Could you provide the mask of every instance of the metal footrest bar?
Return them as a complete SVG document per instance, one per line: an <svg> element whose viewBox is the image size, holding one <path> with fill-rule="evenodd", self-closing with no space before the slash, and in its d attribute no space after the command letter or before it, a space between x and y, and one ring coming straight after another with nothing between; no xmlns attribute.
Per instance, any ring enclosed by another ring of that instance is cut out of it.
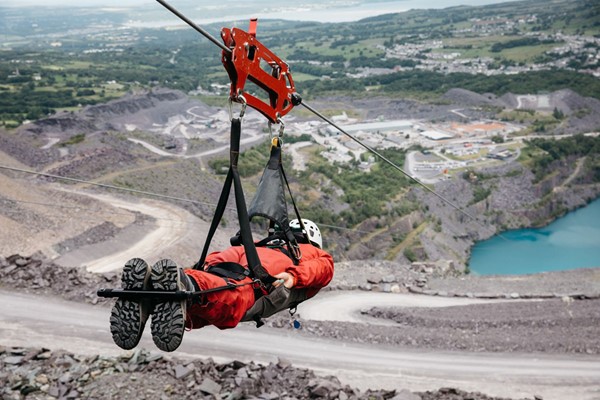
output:
<svg viewBox="0 0 600 400"><path fill-rule="evenodd" d="M255 281L238 284L229 283L229 284L209 289L197 291L167 291L145 290L106 289L100 289L96 292L98 297L109 298L118 298L132 300L153 300L158 302L173 301L192 300L204 294L233 289L244 286L250 285L258 287L260 284L258 280L253 280Z"/></svg>
<svg viewBox="0 0 600 400"><path fill-rule="evenodd" d="M179 301L191 299L202 294L202 292L184 291L165 291L143 290L104 289L99 289L97 292L98 297L111 298L118 298L132 300L145 300L168 301Z"/></svg>

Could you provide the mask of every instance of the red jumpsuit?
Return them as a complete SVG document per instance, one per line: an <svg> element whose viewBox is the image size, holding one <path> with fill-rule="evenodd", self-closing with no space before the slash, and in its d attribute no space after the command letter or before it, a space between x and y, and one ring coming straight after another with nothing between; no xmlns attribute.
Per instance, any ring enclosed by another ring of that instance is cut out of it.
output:
<svg viewBox="0 0 600 400"><path fill-rule="evenodd" d="M302 255L299 265L294 265L291 259L279 250L262 247L257 247L258 255L262 265L272 276L284 272L290 273L295 279L295 289L307 288L307 297L313 297L319 290L327 285L333 277L334 265L332 257L326 252L310 244L299 244ZM256 302L252 285L247 285L230 290L225 290L206 294L200 303L189 306L187 310L186 327L194 329L209 325L214 325L220 329L235 328L247 311ZM221 252L213 252L206 257L206 265L213 265L223 262L234 262L248 268L247 262L243 246L233 246ZM210 289L224 285L224 278L199 270L187 269L184 271L196 281L201 290ZM251 278L245 278L241 283L251 282Z"/></svg>

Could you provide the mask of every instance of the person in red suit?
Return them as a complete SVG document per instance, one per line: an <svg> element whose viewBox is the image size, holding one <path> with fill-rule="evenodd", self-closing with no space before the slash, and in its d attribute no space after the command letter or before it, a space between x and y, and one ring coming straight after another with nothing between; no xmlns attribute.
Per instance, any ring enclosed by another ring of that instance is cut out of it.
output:
<svg viewBox="0 0 600 400"><path fill-rule="evenodd" d="M281 246L256 247L262 265L270 275L277 279L273 285L274 289L269 294L257 293L251 279L247 276L233 283L246 284L232 289L203 294L199 299L192 301L172 301L153 304L148 301L136 301L119 298L112 308L110 322L113 339L118 346L124 349L134 348L139 342L147 319L152 315L151 328L153 339L158 348L165 351L174 351L181 344L185 329L195 329L213 325L220 329L235 328L241 321L256 321L259 327L261 318L266 318L280 311L293 307L316 294L332 280L334 269L333 257L322 249L322 238L319 228L312 221L303 219L304 230L310 242L299 244L302 257L296 266ZM202 269L181 269L172 260L162 260L150 267L143 259L135 258L125 264L122 276L123 289L140 290L175 290L202 291L223 286L229 279L206 271L212 267L224 263L234 263L248 270L248 264L243 246L232 246L223 251L209 254ZM293 231L301 228L297 219L289 223Z"/></svg>

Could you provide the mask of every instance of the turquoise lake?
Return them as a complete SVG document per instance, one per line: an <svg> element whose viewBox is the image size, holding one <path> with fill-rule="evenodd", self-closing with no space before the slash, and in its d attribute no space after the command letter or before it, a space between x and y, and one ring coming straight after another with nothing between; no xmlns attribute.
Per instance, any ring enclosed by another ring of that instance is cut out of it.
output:
<svg viewBox="0 0 600 400"><path fill-rule="evenodd" d="M600 200L595 200L587 206L572 212L557 220L545 227L537 229L523 229L503 232L502 237L496 236L488 240L477 243L473 248L469 266L473 274L482 275L526 274L550 271L565 270L588 267L600 267Z"/></svg>

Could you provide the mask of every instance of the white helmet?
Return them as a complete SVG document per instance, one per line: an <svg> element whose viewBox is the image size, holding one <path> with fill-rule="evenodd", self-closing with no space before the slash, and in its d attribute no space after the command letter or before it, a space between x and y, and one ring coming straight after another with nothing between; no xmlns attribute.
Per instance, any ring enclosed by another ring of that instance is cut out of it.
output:
<svg viewBox="0 0 600 400"><path fill-rule="evenodd" d="M322 236L320 231L318 227L315 223L311 221L306 219L301 219L309 239L311 243L321 249L323 244L322 240ZM290 221L289 225L293 232L302 232L302 228L300 224L298 218Z"/></svg>

